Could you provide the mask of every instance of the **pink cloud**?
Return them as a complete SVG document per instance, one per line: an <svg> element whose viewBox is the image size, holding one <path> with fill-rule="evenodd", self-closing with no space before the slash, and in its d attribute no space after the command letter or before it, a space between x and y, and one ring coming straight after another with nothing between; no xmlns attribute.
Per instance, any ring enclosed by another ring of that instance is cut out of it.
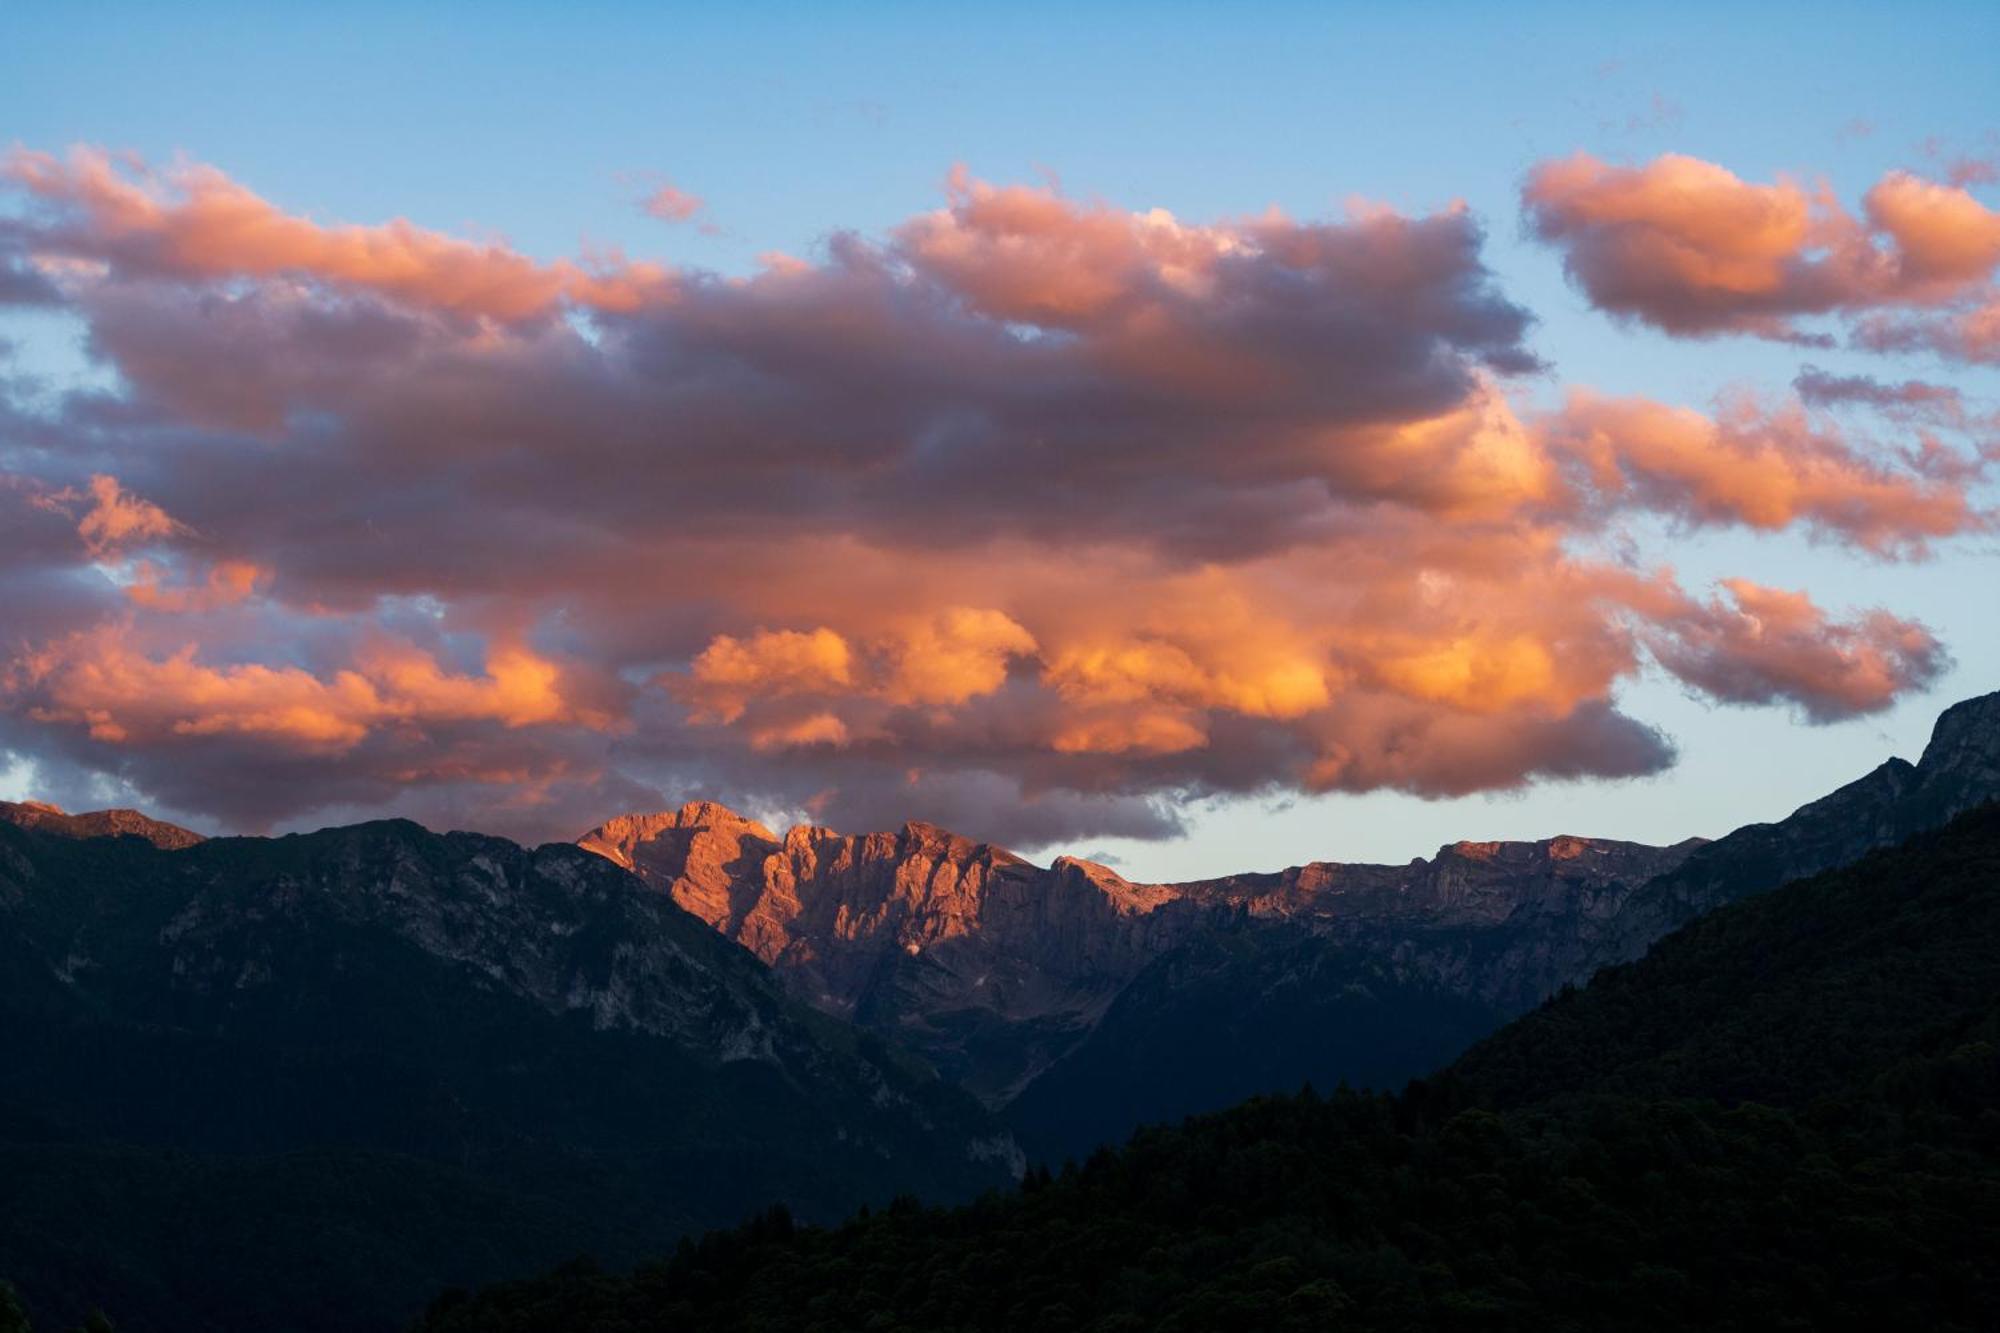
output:
<svg viewBox="0 0 2000 1333"><path fill-rule="evenodd" d="M326 226L281 211L217 170L201 165L181 165L164 174L128 166L95 149L76 149L66 161L49 154L16 149L0 162L0 176L43 207L44 216L25 233L29 249L111 264L118 272L189 279L298 277L374 293L417 307L512 322L547 315L565 303L626 309L659 296L671 285L669 275L654 266L633 266L592 273L569 261L539 264L499 243L477 243L442 235L400 219L378 226Z"/></svg>
<svg viewBox="0 0 2000 1333"><path fill-rule="evenodd" d="M1887 708L1906 691L1936 676L1948 660L1941 644L1923 626L1884 612L1874 612L1848 623L1835 623L1803 593L1763 587L1744 579L1725 580L1726 597L1688 606L1649 640L1653 651L1666 668L1702 692L1729 703L1762 704L1783 700L1797 704L1811 720L1826 721Z"/></svg>
<svg viewBox="0 0 2000 1333"><path fill-rule="evenodd" d="M90 504L77 525L77 530L93 558L109 556L129 546L181 535L187 530L156 504L123 491L117 478L98 473L89 479L88 492Z"/></svg>
<svg viewBox="0 0 2000 1333"><path fill-rule="evenodd" d="M399 809L536 836L572 834L614 810L697 793L859 825L920 816L1019 841L1172 831L1182 796L1395 789L1429 796L1658 771L1672 743L1614 703L1624 683L1661 669L1728 703L1794 705L1818 721L1867 711L1933 680L1945 658L1924 630L1880 611L1804 612L1745 583L1713 602L1620 546L1632 518L1792 534L1890 559L1984 528L1966 422L1926 416L1924 441L1887 446L1827 420L1819 400L1697 410L1576 390L1553 412L1521 405L1530 317L1497 289L1469 212L1195 221L954 176L942 205L872 238L836 232L819 259L778 262L748 277L614 267L644 298L605 300L572 268L407 227L326 228L280 211L206 168L169 173L26 156L14 170L32 214L33 246L117 387L11 408L38 442L32 471L0 491L0 590L16 620L0 702L0 744L60 771L109 776L209 820L269 825ZM1684 269L1708 284L1787 292L1792 196L1749 189L1737 222L1682 228L1725 258ZM1928 283L1964 269L1929 195L1888 202ZM1659 209L1657 182L1592 206L1644 220Z"/></svg>
<svg viewBox="0 0 2000 1333"><path fill-rule="evenodd" d="M706 210L705 201L700 197L679 188L670 183L664 183L649 193L641 203L641 210L659 220L674 223L690 222Z"/></svg>
<svg viewBox="0 0 2000 1333"><path fill-rule="evenodd" d="M1602 504L1634 505L1700 525L1735 525L1771 531L1798 526L1880 553L1922 549L1931 540L1989 528L1991 518L1972 507L1960 475L1929 476L1892 461L1868 457L1829 426L1812 422L1799 407L1769 411L1742 401L1715 417L1642 399L1610 399L1579 390L1547 424L1558 448L1578 462L1583 483Z"/></svg>
<svg viewBox="0 0 2000 1333"><path fill-rule="evenodd" d="M1846 211L1828 189L1782 178L1768 185L1743 180L1719 165L1670 153L1639 167L1616 166L1582 153L1535 166L1522 189L1523 208L1534 235L1562 251L1569 274L1597 306L1685 337L1738 332L1792 340L1824 339L1799 321L1825 315L1878 322L1849 326L1858 346L1925 346L1958 359L1990 360L1997 344L1988 337L1995 302L1994 269L2000 262L2000 215L1968 192L1969 176L1938 184L1901 171L1890 172L1866 193L1860 218ZM1882 333L1884 319L1911 333Z"/></svg>

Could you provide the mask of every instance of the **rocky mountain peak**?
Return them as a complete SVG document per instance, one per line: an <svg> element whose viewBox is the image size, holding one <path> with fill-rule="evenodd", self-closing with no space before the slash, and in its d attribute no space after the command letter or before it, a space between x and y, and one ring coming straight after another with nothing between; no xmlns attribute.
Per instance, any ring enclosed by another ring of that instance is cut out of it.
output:
<svg viewBox="0 0 2000 1333"><path fill-rule="evenodd" d="M1595 848L1591 840L1568 835L1558 835L1547 843L1547 853L1552 860L1571 860L1585 855Z"/></svg>
<svg viewBox="0 0 2000 1333"><path fill-rule="evenodd" d="M1168 903L1180 900L1181 896L1172 886L1131 882L1112 868L1090 860L1064 856L1056 859L1049 872L1059 893L1073 885L1100 898L1120 914L1149 913Z"/></svg>
<svg viewBox="0 0 2000 1333"><path fill-rule="evenodd" d="M614 847L621 847L655 838L669 830L713 830L746 834L767 842L777 843L778 836L764 825L718 802L694 799L671 811L629 813L611 818L578 839L579 844L595 842Z"/></svg>
<svg viewBox="0 0 2000 1333"><path fill-rule="evenodd" d="M20 827L70 838L133 836L141 838L162 850L179 850L204 842L202 835L176 825L154 819L138 811L127 808L118 808L72 814L51 803L32 800L17 803L0 801L0 820Z"/></svg>
<svg viewBox="0 0 2000 1333"><path fill-rule="evenodd" d="M1943 776L1989 788L2000 784L2000 691L1959 702L1944 711L1938 719L1917 767L1927 780Z"/></svg>

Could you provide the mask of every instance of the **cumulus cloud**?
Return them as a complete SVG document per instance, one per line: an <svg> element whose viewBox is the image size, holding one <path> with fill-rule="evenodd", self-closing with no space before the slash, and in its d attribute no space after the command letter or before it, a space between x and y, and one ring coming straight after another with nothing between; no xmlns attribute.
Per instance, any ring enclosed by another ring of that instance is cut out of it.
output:
<svg viewBox="0 0 2000 1333"><path fill-rule="evenodd" d="M1530 320L1484 268L1480 222L1465 210L1199 222L952 175L940 206L872 238L835 232L819 255L735 277L646 265L545 262L415 227L321 224L283 212L210 167L153 168L89 153L15 156L13 241L79 321L113 385L8 408L0 577L13 637L0 645L0 746L224 824L265 827L394 810L538 837L573 833L613 810L698 794L858 827L921 817L1018 842L1173 834L1185 801L1236 794L1397 789L1430 796L1659 771L1672 742L1616 706L1620 684L1661 668L1727 703L1794 705L1819 722L1870 711L1935 679L1945 655L1922 627L1871 610L1838 616L1743 582L1713 600L1614 550L1630 518L1806 535L1878 558L1902 558L1988 523L1969 495L1979 459L1938 422L1925 446L1879 443L1821 410L1848 389L1802 383L1799 400L1730 402L1711 412L1577 390L1548 411L1526 405ZM1908 219L1911 283L1953 283L1971 260ZM1748 208L1748 227L1787 236L1784 199ZM1764 282L1760 240L1723 285ZM1950 214L1933 200L1899 197L1884 213Z"/></svg>
<svg viewBox="0 0 2000 1333"><path fill-rule="evenodd" d="M1936 678L1949 661L1941 645L1923 626L1878 610L1847 623L1835 623L1803 593L1764 587L1734 578L1723 583L1727 597L1688 607L1651 637L1652 649L1666 668L1703 693L1729 703L1758 704L1786 701L1797 705L1810 720L1822 722L1888 708L1903 692Z"/></svg>
<svg viewBox="0 0 2000 1333"><path fill-rule="evenodd" d="M1927 541L1987 527L1988 517L1974 511L1957 468L1939 476L1861 451L1830 425L1814 423L1800 406L1771 412L1752 402L1737 402L1715 417L1642 399L1612 400L1579 390L1549 424L1559 446L1578 466L1585 486L1603 504L1638 506L1701 525L1737 525L1770 531L1796 526L1876 552L1922 548ZM1825 399L1829 384L1807 381Z"/></svg>
<svg viewBox="0 0 2000 1333"><path fill-rule="evenodd" d="M1782 178L1768 185L1744 180L1720 165L1670 153L1638 167L1618 166L1581 153L1532 168L1521 197L1530 232L1561 251L1570 276L1601 309L1686 337L1741 333L1802 342L1832 341L1810 324L1811 316L1838 316L1854 346L1879 350L1923 348L1960 361L2000 361L2000 295L1993 280L2000 257L2000 213L1980 202L1967 187L1977 178L1961 175L1941 184L1901 170L1887 173L1865 194L1859 216L1845 209L1828 187Z"/></svg>
<svg viewBox="0 0 2000 1333"><path fill-rule="evenodd" d="M185 163L163 173L95 149L78 149L66 159L18 148L0 160L0 175L42 207L23 233L31 248L137 275L187 278L300 277L371 291L436 310L517 321L548 314L564 301L629 307L651 296L662 275L655 269L625 267L592 273L573 263L537 264L502 244L465 241L396 221L377 226L326 226L283 212L217 170Z"/></svg>
<svg viewBox="0 0 2000 1333"><path fill-rule="evenodd" d="M170 744L178 738L241 734L300 751L344 752L379 728L490 720L509 728L563 723L610 729L618 723L608 714L574 704L562 696L558 666L517 645L494 648L479 676L450 673L433 657L412 645L381 642L364 645L353 664L323 678L297 666L249 662L215 666L201 662L191 642L159 657L147 654L122 624L72 634L26 654L14 663L8 692L34 721L84 726L92 739L119 744Z"/></svg>

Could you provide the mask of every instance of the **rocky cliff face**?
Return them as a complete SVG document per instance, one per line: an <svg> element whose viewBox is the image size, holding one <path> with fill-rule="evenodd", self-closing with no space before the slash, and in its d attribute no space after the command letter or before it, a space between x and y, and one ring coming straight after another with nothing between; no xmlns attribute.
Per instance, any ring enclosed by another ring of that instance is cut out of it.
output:
<svg viewBox="0 0 2000 1333"><path fill-rule="evenodd" d="M582 845L619 862L764 960L815 1006L907 1043L992 1106L1004 1105L1068 1060L1070 1069L1042 1089L1042 1102L1083 1063L1100 1068L1088 1080L1110 1083L1108 1042L1092 1038L1118 998L1128 995L1116 1027L1126 1045L1150 1013L1187 1031L1191 1015L1164 997L1196 992L1174 979L1200 976L1200 1004L1269 1005L1305 985L1417 996L1425 1010L1450 1015L1449 1038L1519 1013L1607 964L1638 956L1654 940L1710 908L1855 859L2000 794L2000 694L1948 709L1918 764L1896 759L1776 824L1748 826L1709 846L1696 838L1668 847L1568 836L1535 842L1457 843L1402 866L1317 862L1277 872L1175 884L1133 884L1105 866L1063 857L1046 869L926 824L861 836L798 827L782 837L711 802L613 821L585 836ZM1198 1055L1184 1043L1185 1057L1226 1062L1245 1039L1239 1025ZM1424 1073L1371 1050L1368 1070ZM1287 926L1281 947L1256 931ZM1403 1042L1429 1059L1436 1041ZM1298 963L1316 947L1333 961Z"/></svg>
<svg viewBox="0 0 2000 1333"><path fill-rule="evenodd" d="M1151 963L1202 934L1252 922L1288 921L1348 944L1372 943L1398 969L1497 1003L1545 994L1552 961L1538 956L1534 937L1551 922L1606 919L1632 888L1678 863L1697 843L1670 848L1570 837L1531 843L1458 843L1404 866L1315 863L1278 872L1179 884L1135 884L1102 865L1065 856L1045 870L1001 849L915 822L894 833L843 835L824 828L796 827L783 838L719 805L703 802L664 814L625 816L586 834L579 844L626 866L769 964L816 1006L908 1043L991 1105L1005 1103L1086 1037L1118 994ZM1471 946L1471 934L1505 929L1519 945L1511 952Z"/></svg>
<svg viewBox="0 0 2000 1333"><path fill-rule="evenodd" d="M1093 1022L1121 985L1152 957L1181 937L1200 914L1162 888L1129 884L1102 866L1066 859L1045 870L992 845L975 843L932 825L913 822L894 832L847 836L818 826L793 828L783 839L720 805L701 801L667 814L624 816L586 834L579 845L619 862L773 967L817 1007L913 1044L953 1077L993 1104L1003 1101Z"/></svg>
<svg viewBox="0 0 2000 1333"><path fill-rule="evenodd" d="M1610 840L1562 836L1535 842L1460 842L1441 848L1434 858L1397 866L1313 863L1268 876L1239 876L1172 887L1199 900L1239 905L1253 920L1291 920L1349 948L1362 948L1392 965L1401 980L1440 987L1507 1013L1531 1006L1570 977L1566 941L1598 938L1638 887L1676 867L1703 844L1700 838L1665 847Z"/></svg>
<svg viewBox="0 0 2000 1333"><path fill-rule="evenodd" d="M151 818L135 810L121 808L71 814L52 804L36 801L16 803L0 801L0 821L24 828L74 839L114 836L135 836L163 850L177 850L193 846L204 840L201 835L187 829Z"/></svg>

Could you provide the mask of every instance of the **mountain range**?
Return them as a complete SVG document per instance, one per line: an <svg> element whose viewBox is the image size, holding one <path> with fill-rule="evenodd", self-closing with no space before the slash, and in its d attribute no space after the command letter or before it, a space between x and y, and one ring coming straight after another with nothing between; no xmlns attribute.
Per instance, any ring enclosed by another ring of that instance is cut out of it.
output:
<svg viewBox="0 0 2000 1333"><path fill-rule="evenodd" d="M831 1218L907 1190L960 1198L1015 1178L1019 1151L980 1107L911 1058L790 998L756 960L600 858L563 844L527 850L502 840L391 821L273 839L184 840L120 818L57 822L41 807L23 827L0 821L0 1271L20 1279L36 1304L70 1314L98 1302L136 1329L393 1329L450 1273L471 1281L534 1268L580 1250L632 1258L781 1199L805 1215ZM109 823L123 836L74 836Z"/></svg>
<svg viewBox="0 0 2000 1333"><path fill-rule="evenodd" d="M1391 1087L1436 1068L1505 1021L1609 964L1633 959L1670 930L1713 908L1855 859L2000 794L2000 693L1948 708L1918 763L1895 759L1774 824L1749 825L1711 844L1694 838L1666 847L1564 835L1535 842L1460 842L1402 866L1326 862L1186 883L1134 884L1107 866L1063 856L1045 870L1010 852L922 823L859 837L806 826L782 835L711 801L607 821L578 843L624 867L769 965L805 1001L915 1051L1006 1118L1032 1155L1057 1159L1121 1139L1134 1128L1310 1081Z"/></svg>
<svg viewBox="0 0 2000 1333"><path fill-rule="evenodd" d="M537 847L389 821L282 838L204 838L129 810L71 815L43 803L0 804L0 1272L16 1279L40 1316L73 1319L102 1303L129 1329L392 1329L437 1289L532 1271L578 1251L621 1265L777 1202L788 1219L822 1223L908 1194L943 1203L1011 1184L1029 1161L1084 1160L1137 1129L1308 1083L1391 1089L1443 1067L1492 1032L1718 910L1919 835L2000 794L2000 694L1947 709L1917 763L1894 759L1781 821L1665 848L1579 837L1453 845L1401 867L1328 862L1181 884L1141 884L1074 857L1043 866L926 824L861 836L802 826L782 835L712 802L608 820L574 844Z"/></svg>
<svg viewBox="0 0 2000 1333"><path fill-rule="evenodd" d="M906 1203L823 1229L774 1211L622 1275L583 1265L434 1301L420 1333L550 1333L581 1328L773 1333L838 1328L993 1330L1459 1330L1589 1331L1989 1329L2000 1300L2000 985L2000 806L1989 805L1856 864L1716 909L1659 941L1641 961L1609 968L1491 1036L1450 1067L1395 1094L1303 1090L1149 1130L1056 1174L1036 1169L1017 1191L953 1209Z"/></svg>

